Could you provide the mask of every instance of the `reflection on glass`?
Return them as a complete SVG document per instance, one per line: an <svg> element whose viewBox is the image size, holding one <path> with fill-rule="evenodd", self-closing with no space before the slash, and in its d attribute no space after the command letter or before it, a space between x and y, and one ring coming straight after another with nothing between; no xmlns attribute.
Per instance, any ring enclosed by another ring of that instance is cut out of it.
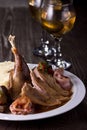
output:
<svg viewBox="0 0 87 130"><path fill-rule="evenodd" d="M49 57L53 55L53 51L49 46L49 40L47 39L46 32L45 33L43 29L42 28L42 33L40 41L41 42L40 46L34 49L33 52L34 55L41 56L45 58ZM41 21L41 11L43 0L28 0L30 12L31 12L33 18L40 23Z"/></svg>
<svg viewBox="0 0 87 130"><path fill-rule="evenodd" d="M50 1L44 0L43 5L43 6L41 14L41 23L45 30L46 29L54 39L55 41L54 52L53 61L56 66L65 68L65 69L71 65L62 59L62 55L60 43L62 39L63 35L64 35L68 32L73 28L75 22L76 16L73 5L72 0L48 0Z"/></svg>

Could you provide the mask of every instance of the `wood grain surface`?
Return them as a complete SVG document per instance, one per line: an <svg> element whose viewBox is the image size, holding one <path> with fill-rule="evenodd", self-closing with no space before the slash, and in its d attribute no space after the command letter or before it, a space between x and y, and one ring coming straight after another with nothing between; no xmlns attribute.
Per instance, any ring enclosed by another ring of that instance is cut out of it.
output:
<svg viewBox="0 0 87 130"><path fill-rule="evenodd" d="M16 37L16 45L20 52L24 57L26 60L26 62L34 63L38 63L41 59L41 58L34 56L32 52L34 48L40 45L40 40L42 28L41 27L37 22L32 19L28 6L22 7L5 7L1 7L0 5L0 61L10 60L14 60L13 56L11 52L9 42L8 44L7 38L10 34L14 34ZM87 13L86 15L87 10L86 6L82 6L78 4L79 5L75 5L76 12L77 16L75 25L71 32L65 35L61 45L62 47L63 57L67 60L71 62L72 64L71 68L68 70L78 76L83 82L84 83L86 88L87 88ZM46 119L31 121L20 122L0 121L0 130L87 130L87 93L82 103L72 110L61 115ZM47 33L47 35L49 39L51 43L53 41L52 40Z"/></svg>

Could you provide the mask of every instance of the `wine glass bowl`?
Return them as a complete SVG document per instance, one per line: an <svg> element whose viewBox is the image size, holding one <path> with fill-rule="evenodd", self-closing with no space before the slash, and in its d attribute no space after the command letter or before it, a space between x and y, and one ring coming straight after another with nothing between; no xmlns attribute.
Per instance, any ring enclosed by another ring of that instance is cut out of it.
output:
<svg viewBox="0 0 87 130"><path fill-rule="evenodd" d="M28 0L29 8L32 16L35 20L40 22L40 13L41 11L40 10L42 2L42 0Z"/></svg>
<svg viewBox="0 0 87 130"><path fill-rule="evenodd" d="M64 35L68 32L73 28L75 22L76 16L73 5L72 0L50 0L48 1L44 0L42 9L41 14L41 23L44 29L46 29L49 33L54 39L55 41L54 52L53 61L56 66L65 68L66 69L68 67L69 63L67 65L67 62L62 59L62 55L60 43L62 39L63 35Z"/></svg>

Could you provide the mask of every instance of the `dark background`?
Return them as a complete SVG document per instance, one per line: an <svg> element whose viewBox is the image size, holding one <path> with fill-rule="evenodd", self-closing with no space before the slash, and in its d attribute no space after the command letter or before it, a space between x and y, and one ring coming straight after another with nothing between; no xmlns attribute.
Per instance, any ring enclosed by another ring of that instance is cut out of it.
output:
<svg viewBox="0 0 87 130"><path fill-rule="evenodd" d="M14 5L18 6L21 5L19 6L24 6L25 5L26 7L28 0L0 0L0 6L11 6L9 5L16 6ZM86 0L73 0L74 4L77 5L82 5L80 6L85 5L86 7Z"/></svg>
<svg viewBox="0 0 87 130"><path fill-rule="evenodd" d="M8 59L12 59L12 54L10 50L11 47L6 40L9 34L12 33L16 36L16 45L17 47L21 53L25 58L27 62L36 63L41 59L37 57L33 56L32 51L34 47L39 45L39 43L41 32L41 28L39 24L35 21L33 20L29 11L27 0L0 0L0 61L6 60ZM71 62L72 66L69 70L71 72L78 76L83 82L85 86L86 90L87 88L87 7L86 0L74 0L74 2L76 13L76 20L74 28L68 33L66 35L63 40L62 45L61 43L63 55L65 59ZM0 130L87 130L87 95L86 93L84 100L75 108L69 111L58 116L46 119L40 120L21 122L0 121Z"/></svg>

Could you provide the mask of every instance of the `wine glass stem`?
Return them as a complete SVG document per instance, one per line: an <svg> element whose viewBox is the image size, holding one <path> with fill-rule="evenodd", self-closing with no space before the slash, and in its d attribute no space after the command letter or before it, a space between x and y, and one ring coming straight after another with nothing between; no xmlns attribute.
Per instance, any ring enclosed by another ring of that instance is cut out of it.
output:
<svg viewBox="0 0 87 130"><path fill-rule="evenodd" d="M42 38L44 43L47 39L47 35L44 29L43 30L43 26L42 28L41 32L42 30L41 35L41 40Z"/></svg>
<svg viewBox="0 0 87 130"><path fill-rule="evenodd" d="M56 66L61 68L61 67L65 69L69 68L71 65L71 63L67 62L64 60L63 59L61 49L61 42L62 38L55 38L55 45L53 49L54 50L54 54L53 61L52 61Z"/></svg>
<svg viewBox="0 0 87 130"><path fill-rule="evenodd" d="M55 59L61 62L62 62L62 58L61 45L60 46L62 38L55 38L55 49L54 53Z"/></svg>

